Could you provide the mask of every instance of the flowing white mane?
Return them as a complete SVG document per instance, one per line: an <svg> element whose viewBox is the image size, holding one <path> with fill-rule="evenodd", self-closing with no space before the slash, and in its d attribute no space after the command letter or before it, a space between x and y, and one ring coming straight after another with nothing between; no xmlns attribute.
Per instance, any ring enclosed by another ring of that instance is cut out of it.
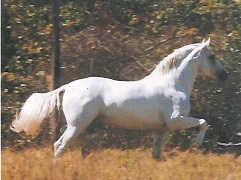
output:
<svg viewBox="0 0 241 180"><path fill-rule="evenodd" d="M156 68L159 72L161 74L166 74L170 72L171 70L176 69L187 56L196 48L202 44L200 43L195 43L197 44L192 44L184 46L178 49L174 50L174 52L169 55L162 60Z"/></svg>

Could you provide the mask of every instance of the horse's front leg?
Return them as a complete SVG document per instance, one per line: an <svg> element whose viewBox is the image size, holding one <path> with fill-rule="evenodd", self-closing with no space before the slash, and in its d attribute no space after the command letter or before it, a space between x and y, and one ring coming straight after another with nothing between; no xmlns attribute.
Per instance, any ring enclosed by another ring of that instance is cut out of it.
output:
<svg viewBox="0 0 241 180"><path fill-rule="evenodd" d="M158 159L160 159L161 148L163 140L163 136L164 137L166 133L164 132L156 132L154 140L154 145L152 154L153 158Z"/></svg>
<svg viewBox="0 0 241 180"><path fill-rule="evenodd" d="M200 130L199 133L197 137L192 139L192 146L195 147L196 145L196 147L201 145L203 141L205 134L208 128L208 126L205 120L203 119L201 119L199 120L201 125L200 124L200 128L199 126Z"/></svg>
<svg viewBox="0 0 241 180"><path fill-rule="evenodd" d="M201 145L205 135L206 131L208 128L208 126L205 120L203 119L199 119L191 117L183 116L179 116L175 118L173 118L167 122L167 126L172 130L181 130L190 128L195 127L199 127L200 129L198 136L192 140L193 145L197 146Z"/></svg>

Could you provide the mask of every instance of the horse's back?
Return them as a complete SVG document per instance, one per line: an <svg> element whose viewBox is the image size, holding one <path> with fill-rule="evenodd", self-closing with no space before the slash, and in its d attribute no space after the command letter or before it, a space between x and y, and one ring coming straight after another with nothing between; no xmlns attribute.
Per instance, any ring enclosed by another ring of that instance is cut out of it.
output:
<svg viewBox="0 0 241 180"><path fill-rule="evenodd" d="M109 106L114 103L119 103L127 99L131 96L134 96L141 87L138 88L138 83L135 82L137 81L118 81L106 78L98 77L90 77L88 78L87 78L76 80L68 84L63 97L63 106L70 106L71 103L73 105L71 106L76 106L80 107L86 104L94 101L95 103L103 105L108 107Z"/></svg>

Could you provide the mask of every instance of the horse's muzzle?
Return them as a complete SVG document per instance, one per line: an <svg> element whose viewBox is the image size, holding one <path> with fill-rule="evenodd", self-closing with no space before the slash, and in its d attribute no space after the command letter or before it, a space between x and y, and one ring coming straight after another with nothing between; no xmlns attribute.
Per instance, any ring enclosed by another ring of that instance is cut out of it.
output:
<svg viewBox="0 0 241 180"><path fill-rule="evenodd" d="M228 75L228 71L224 70L220 70L222 71L218 71L216 74L217 77L219 81L225 81L227 79Z"/></svg>

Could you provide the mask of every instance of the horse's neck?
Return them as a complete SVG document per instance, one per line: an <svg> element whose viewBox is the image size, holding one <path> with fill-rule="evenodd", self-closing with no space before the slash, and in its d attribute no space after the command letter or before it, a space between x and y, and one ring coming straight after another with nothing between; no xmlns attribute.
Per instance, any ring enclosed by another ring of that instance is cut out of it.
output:
<svg viewBox="0 0 241 180"><path fill-rule="evenodd" d="M197 67L196 69L195 65L196 67L195 61L192 61L188 63L181 71L180 73L179 71L179 76L177 80L176 78L176 81L181 87L185 89L185 91L188 93L189 97L193 88L194 83L198 73Z"/></svg>
<svg viewBox="0 0 241 180"><path fill-rule="evenodd" d="M175 88L180 88L185 89L185 90L190 96L197 74L197 69L195 66L195 62L192 61L188 63L183 67L179 70L180 65L184 62L183 61L190 53L196 46L191 46L190 45L184 50L181 48L175 51L171 54L162 60L159 64L148 77L151 78L156 78L161 80L164 76L168 76L171 78L167 78L172 81L174 82L170 84L175 84ZM167 67L174 62L171 62L175 57L175 68L171 69Z"/></svg>

